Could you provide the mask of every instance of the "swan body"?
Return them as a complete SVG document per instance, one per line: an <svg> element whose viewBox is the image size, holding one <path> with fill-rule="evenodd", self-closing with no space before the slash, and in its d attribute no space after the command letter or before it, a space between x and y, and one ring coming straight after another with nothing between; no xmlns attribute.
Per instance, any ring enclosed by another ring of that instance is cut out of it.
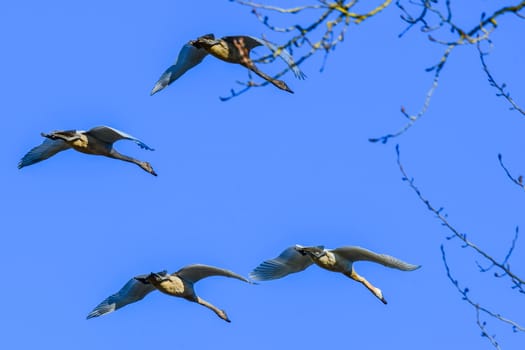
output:
<svg viewBox="0 0 525 350"><path fill-rule="evenodd" d="M398 269L404 271L412 271L418 269L420 266L407 263L403 261L386 254L378 254L367 249L355 246L347 246L334 249L326 249L322 246L305 247L300 245L295 245L286 249L276 258L264 261L250 273L250 277L254 280L263 281L276 279L284 277L292 273L296 273L304 270L310 266L315 264L324 269L334 272L339 272L356 281L361 283L386 305L387 303L381 290L373 285L363 277L357 274L352 264L357 261L368 261L377 263L387 267Z"/></svg>
<svg viewBox="0 0 525 350"><path fill-rule="evenodd" d="M273 78L258 69L250 58L250 51L255 47L263 45L272 51L275 56L279 56L289 67L294 73L297 78L302 79L306 77L295 63L290 53L284 49L280 49L273 44L265 40L250 36L229 36L218 39L211 33L190 41L181 48L176 62L165 71L156 83L151 92L152 95L163 89L179 78L187 71L202 62L205 56L209 54L226 62L239 64L245 67L280 89L293 93L284 81Z"/></svg>
<svg viewBox="0 0 525 350"><path fill-rule="evenodd" d="M42 144L31 149L20 161L18 165L18 169L31 165L49 158L57 153L71 148L79 152L94 155L100 155L133 163L137 165L152 175L157 176L151 165L147 162L141 161L131 157L121 154L113 148L114 142L121 140L130 140L134 142L143 149L153 151L153 148L151 148L137 138L118 130L107 126L97 126L87 131L79 130L54 131L50 133L41 133L42 136L46 138Z"/></svg>
<svg viewBox="0 0 525 350"><path fill-rule="evenodd" d="M104 300L98 305L87 315L87 319L100 316L114 311L129 304L143 299L146 295L155 290L171 296L183 298L191 302L195 302L208 308L217 314L217 316L226 321L231 322L225 311L220 309L212 304L201 298L195 293L194 284L201 279L212 276L221 276L233 278L249 283L252 283L247 279L229 270L201 264L196 264L187 266L174 273L170 274L165 271L136 276L131 279L116 293L110 296Z"/></svg>

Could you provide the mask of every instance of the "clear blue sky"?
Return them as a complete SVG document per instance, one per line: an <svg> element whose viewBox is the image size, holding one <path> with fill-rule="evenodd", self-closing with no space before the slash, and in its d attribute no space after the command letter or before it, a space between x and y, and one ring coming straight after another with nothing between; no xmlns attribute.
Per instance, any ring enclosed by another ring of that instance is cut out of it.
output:
<svg viewBox="0 0 525 350"><path fill-rule="evenodd" d="M451 223L499 259L505 255L516 226L524 227L524 194L506 178L496 158L499 152L516 174L524 173L524 116L512 111L487 83L474 48L460 47L449 60L428 113L405 135L384 145L369 143L367 139L395 131L406 121L398 111L402 104L412 113L420 108L433 76L423 70L438 61L444 47L433 45L417 29L398 39L404 27L394 6L360 26L351 26L345 41L329 57L325 71L320 73L321 57L315 57L301 67L309 79L301 81L288 74L283 78L296 93L292 95L270 86L253 90L226 103L218 100L247 75L244 68L210 58L154 97L148 95L158 77L175 59L184 42L212 31L217 36L242 34L267 37L276 42L285 40L261 26L247 8L225 1L88 1L5 1L0 12L2 40L0 110L3 117L0 262L3 278L1 299L3 317L2 346L8 349L143 349L158 340L170 348L276 349L289 347L334 345L358 349L427 349L490 348L476 326L474 309L465 304L446 278L439 247L448 233L402 181L395 159L395 143L400 144L404 165L426 196L448 213ZM389 303L385 307L364 288L346 277L313 267L300 274L255 286L217 277L200 281L195 288L201 296L227 311L233 323L228 324L200 305L155 293L112 314L86 321L87 312L137 274L163 270L175 271L190 263L213 264L246 275L259 263L295 243L331 247L356 244L424 266L418 271L407 273L368 263L355 264L356 270L382 289ZM150 162L159 175L157 179L131 164L69 151L19 171L16 163L31 148L43 142L40 133L60 129L86 129L105 124L130 133L157 150L149 153L124 140L115 146L122 152ZM453 274L472 290L472 298L523 324L523 300L505 282L477 272L476 256L453 241L446 243ZM497 79L507 82L513 97L525 104L523 21L506 15L493 36L495 48L488 60ZM489 319L489 326L506 349L518 349L525 338ZM511 263L523 277L525 244L522 238ZM457 0L458 20L468 28L478 20ZM492 10L508 3L499 1Z"/></svg>

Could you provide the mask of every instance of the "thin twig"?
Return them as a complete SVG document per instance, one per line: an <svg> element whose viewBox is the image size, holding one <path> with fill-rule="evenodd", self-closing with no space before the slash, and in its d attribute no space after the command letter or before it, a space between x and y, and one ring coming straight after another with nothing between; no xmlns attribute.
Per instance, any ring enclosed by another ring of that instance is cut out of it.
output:
<svg viewBox="0 0 525 350"><path fill-rule="evenodd" d="M521 175L516 178L513 177L507 168L504 164L502 160L502 155L500 154L498 154L498 159L501 166L504 170L508 178L514 183L520 187L520 188L525 189L525 187L523 183L523 178Z"/></svg>
<svg viewBox="0 0 525 350"><path fill-rule="evenodd" d="M431 87L427 93L423 106L417 114L411 115L406 112L404 106L401 110L402 114L409 119L409 122L396 132L387 134L381 137L369 138L369 142L380 142L385 143L390 139L402 135L413 126L415 122L421 118L427 111L432 97L437 87L440 73L454 48L461 45L476 44L480 51L480 55L482 66L487 75L492 86L495 86L499 91L498 96L502 96L509 101L514 109L525 115L525 113L510 96L510 93L504 90L505 85L500 85L496 83L489 71L479 45L481 41L490 40L490 34L497 28L497 23L496 18L508 13L511 13L517 16L522 17L519 13L525 6L525 0L514 6L509 6L501 8L493 13L489 16L482 14L480 22L474 26L469 30L465 30L453 21L453 14L450 0L445 1L445 11L436 7L438 2L429 0L409 1L410 5L417 7L419 11L419 15L412 15L403 4L401 0L397 0L396 5L402 12L401 18L409 25L399 34L400 37L417 24L421 24L421 31L426 33L433 32L445 28L450 32L457 36L455 40L440 40L434 35L428 37L430 41L436 43L447 46L438 64L428 70L435 70L433 80ZM430 22L438 22L434 26Z"/></svg>
<svg viewBox="0 0 525 350"><path fill-rule="evenodd" d="M525 281L511 271L508 265L505 265L495 260L494 258L468 239L467 238L466 234L460 232L450 224L443 212L443 208L437 209L431 204L429 200L425 198L419 189L415 184L413 178L409 178L408 174L405 171L400 159L399 145L396 145L397 163L401 173L403 174L402 180L407 182L410 188L416 193L418 197L425 205L429 211L431 211L442 224L453 233L453 237L457 237L467 246L474 250L495 266L500 269L511 278L516 287L522 291L524 290Z"/></svg>
<svg viewBox="0 0 525 350"><path fill-rule="evenodd" d="M318 5L307 5L289 8L267 5L250 1L238 0L229 0L240 5L248 6L259 21L269 30L273 32L291 35L284 43L279 46L278 50L288 50L292 52L300 49L304 46L309 49L295 60L297 66L319 52L324 52L324 59L320 70L323 70L329 53L333 51L339 43L343 41L347 30L350 24L358 25L380 13L390 5L393 0L383 0L376 6L365 12L353 12L353 7L359 2L355 0L346 1L342 0L318 0ZM271 12L277 15L285 16L298 14L305 10L314 11L319 11L319 16L305 26L297 23L286 27L279 27L272 24L268 16L262 14L266 12ZM236 97L252 88L267 85L266 83L256 83L251 80L243 84L244 88L238 91L232 89L229 96L220 98L224 101ZM271 54L252 61L256 63L271 63L275 57ZM272 77L277 78L288 72L290 68L285 68Z"/></svg>
<svg viewBox="0 0 525 350"><path fill-rule="evenodd" d="M453 278L446 257L446 255L443 244L440 247L442 255L442 259L445 267L447 276L451 282L456 288L458 292L462 295L462 299L472 306L476 311L476 319L478 327L482 330L482 336L487 338L494 347L500 349L499 345L496 341L494 335L490 335L486 329L486 322L480 320L480 311L485 313L492 317L497 319L503 322L511 325L513 329L517 329L522 328L513 321L505 318L500 315L489 310L471 299L469 294L470 290L467 288L461 288L457 279ZM525 331L525 329L521 329L521 331Z"/></svg>
<svg viewBox="0 0 525 350"><path fill-rule="evenodd" d="M505 98L511 105L510 110L515 110L524 115L525 115L525 111L512 99L509 92L505 90L507 84L498 84L492 75L486 63L485 58L488 54L488 53L482 51L480 44L478 41L477 46L482 67L487 76L489 82L491 86L495 87L498 91L496 96Z"/></svg>

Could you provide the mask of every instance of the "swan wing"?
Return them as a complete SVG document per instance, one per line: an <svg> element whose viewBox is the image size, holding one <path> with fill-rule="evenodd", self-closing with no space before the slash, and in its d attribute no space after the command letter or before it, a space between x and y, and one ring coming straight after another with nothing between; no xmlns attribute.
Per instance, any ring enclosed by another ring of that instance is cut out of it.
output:
<svg viewBox="0 0 525 350"><path fill-rule="evenodd" d="M175 273L174 274L187 281L194 283L204 278L212 276L221 276L233 278L249 283L251 282L244 277L229 270L207 265L201 264L192 264L184 267Z"/></svg>
<svg viewBox="0 0 525 350"><path fill-rule="evenodd" d="M289 274L302 271L314 263L312 261L308 256L300 254L295 248L295 246L291 246L286 249L277 257L263 262L250 273L250 278L261 281L282 278Z"/></svg>
<svg viewBox="0 0 525 350"><path fill-rule="evenodd" d="M140 140L128 134L116 129L106 126L98 126L93 128L85 133L89 135L106 143L111 144L119 140L123 139L132 141L136 143L140 147L151 151L155 150L144 143Z"/></svg>
<svg viewBox="0 0 525 350"><path fill-rule="evenodd" d="M127 282L118 292L108 297L99 304L87 315L87 319L97 317L114 311L122 307L140 300L144 298L148 294L156 289L153 285L144 283L138 280L134 277ZM137 277L146 277L149 275L142 275Z"/></svg>
<svg viewBox="0 0 525 350"><path fill-rule="evenodd" d="M41 145L37 146L33 148L27 153L23 157L18 164L19 169L23 167L31 165L38 162L42 161L51 157L57 153L65 150L71 148L65 141L58 139L53 140L46 138Z"/></svg>
<svg viewBox="0 0 525 350"><path fill-rule="evenodd" d="M166 87L176 80L186 72L201 62L207 54L206 50L195 47L189 43L186 43L181 49L176 62L167 69L165 71L158 80L155 85L150 94L153 95Z"/></svg>
<svg viewBox="0 0 525 350"><path fill-rule="evenodd" d="M401 260L389 255L383 254L379 254L367 249L361 247L355 246L345 246L347 247L342 247L331 250L331 252L342 258L347 260L351 263L357 261L369 261L373 262L389 267L394 268L405 271L411 271L419 268L421 265L415 265L407 263Z"/></svg>

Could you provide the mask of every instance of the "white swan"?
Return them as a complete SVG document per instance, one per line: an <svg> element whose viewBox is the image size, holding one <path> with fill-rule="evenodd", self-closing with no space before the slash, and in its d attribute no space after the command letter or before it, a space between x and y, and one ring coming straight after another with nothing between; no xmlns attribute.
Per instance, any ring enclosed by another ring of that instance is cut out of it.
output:
<svg viewBox="0 0 525 350"><path fill-rule="evenodd" d="M229 270L201 264L196 264L187 266L172 274L169 274L165 271L137 276L128 281L121 290L105 299L87 315L87 319L100 316L114 311L124 306L142 299L148 294L156 289L171 296L180 297L192 302L195 302L208 308L215 312L220 318L228 322L231 322L225 311L218 308L196 295L194 288L194 283L204 278L212 276L223 276L237 279L251 284L249 280Z"/></svg>
<svg viewBox="0 0 525 350"><path fill-rule="evenodd" d="M95 155L101 155L133 163L137 165L152 175L157 176L150 164L119 153L113 147L114 142L124 139L133 141L142 148L153 151L154 150L138 139L123 132L107 126L97 126L87 131L77 130L55 131L48 134L41 133L42 136L47 138L42 144L30 150L20 161L18 165L19 169L33 164L49 158L59 152L72 148L80 152Z"/></svg>
<svg viewBox="0 0 525 350"><path fill-rule="evenodd" d="M314 264L330 271L343 273L346 276L361 283L386 305L387 303L380 289L374 286L363 277L357 274L353 267L353 263L357 261L371 261L389 267L405 271L417 270L420 266L407 263L400 260L389 255L382 254L378 254L367 249L355 246L347 246L334 249L326 249L322 246L304 247L299 245L295 245L286 249L277 257L273 259L267 260L262 263L250 273L250 278L261 281L277 279L284 277L289 274L299 272Z"/></svg>

